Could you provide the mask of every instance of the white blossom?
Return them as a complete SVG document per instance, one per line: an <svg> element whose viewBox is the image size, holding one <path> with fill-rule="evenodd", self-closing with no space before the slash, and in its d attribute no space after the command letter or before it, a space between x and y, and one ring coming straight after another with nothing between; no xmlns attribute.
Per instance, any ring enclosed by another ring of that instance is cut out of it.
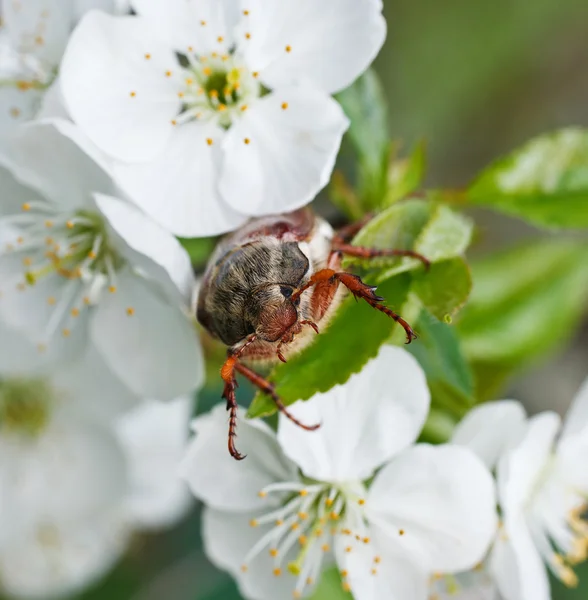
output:
<svg viewBox="0 0 588 600"><path fill-rule="evenodd" d="M481 565L475 570L455 575L449 575L435 574L431 579L428 600L501 600L494 581L483 565Z"/></svg>
<svg viewBox="0 0 588 600"><path fill-rule="evenodd" d="M62 67L62 91L72 118L101 150L118 161L115 170L118 182L143 209L173 234L188 236L211 235L234 229L249 217L284 212L306 205L328 181L348 122L341 108L329 95L348 86L371 62L386 38L380 0L248 0L133 0L132 5L139 16L119 18L97 13L88 13L72 36Z"/></svg>
<svg viewBox="0 0 588 600"><path fill-rule="evenodd" d="M188 255L174 238L151 221L133 205L116 197L117 191L105 169L91 155L75 127L64 120L23 125L15 136L11 149L11 161L0 161L0 183L3 195L0 207L0 313L9 324L25 332L48 357L72 357L92 344L116 375L138 395L168 399L194 389L200 384L203 374L201 352L196 332L185 309L190 301L194 280Z"/></svg>
<svg viewBox="0 0 588 600"><path fill-rule="evenodd" d="M87 11L96 8L115 13L126 9L114 0L6 0L0 4L0 149L18 125L45 111L48 97L54 98L59 93L55 85L60 61L72 28L79 18Z"/></svg>
<svg viewBox="0 0 588 600"><path fill-rule="evenodd" d="M426 599L429 574L434 571L452 572L471 568L484 557L496 528L494 484L489 472L472 452L459 446L413 445L427 416L430 398L423 371L406 351L385 345L377 358L345 384L289 408L303 422L323 424L317 432L306 432L281 417L277 436L261 421L240 422L239 438L248 458L239 464L226 452L226 417L222 406L194 421L195 438L180 468L195 495L207 505L204 520L204 548L213 562L233 574L246 598L276 600L307 595L318 581L323 565L337 564L345 586L358 600L387 598Z"/></svg>
<svg viewBox="0 0 588 600"><path fill-rule="evenodd" d="M513 402L489 403L473 410L460 426L461 434L467 430L468 445L472 448L482 449L490 467L495 464L502 521L488 564L501 595L506 600L549 600L551 596L548 569L567 586L575 587L579 581L572 567L588 558L588 413L588 379L581 389L563 425L559 416L551 411L527 419L521 405Z"/></svg>
<svg viewBox="0 0 588 600"><path fill-rule="evenodd" d="M105 575L126 550L130 535L136 530L167 527L183 516L189 507L186 490L180 479L171 477L186 443L191 402L187 397L168 403L140 402L109 371L94 351L58 371L27 373L11 358L14 354L34 356L35 350L26 339L8 327L0 327L0 591L14 597L47 599L75 593ZM131 413L122 414L130 406Z"/></svg>

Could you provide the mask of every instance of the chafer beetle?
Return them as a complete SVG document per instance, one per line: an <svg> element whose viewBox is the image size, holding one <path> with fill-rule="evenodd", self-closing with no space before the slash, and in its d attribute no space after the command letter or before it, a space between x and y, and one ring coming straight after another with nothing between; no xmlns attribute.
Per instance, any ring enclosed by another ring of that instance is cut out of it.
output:
<svg viewBox="0 0 588 600"><path fill-rule="evenodd" d="M289 412L275 392L272 384L244 363L287 361L286 357L300 350L312 341L312 336L329 320L341 300L345 289L396 321L405 329L408 344L417 336L405 320L382 303L384 299L374 293L375 288L364 284L358 276L341 270L342 255L369 258L387 256L409 256L419 259L428 267L430 262L422 256L407 250L384 250L352 246L348 242L364 223L353 224L336 233L325 220L317 216L308 207L291 213L254 219L222 240L211 257L204 276L197 303L197 319L210 333L229 347L228 357L221 370L224 387L223 397L230 412L228 452L237 460L244 458L235 447L237 412L235 371L240 373L274 400L278 409L299 426L312 431L319 427L303 425Z"/></svg>

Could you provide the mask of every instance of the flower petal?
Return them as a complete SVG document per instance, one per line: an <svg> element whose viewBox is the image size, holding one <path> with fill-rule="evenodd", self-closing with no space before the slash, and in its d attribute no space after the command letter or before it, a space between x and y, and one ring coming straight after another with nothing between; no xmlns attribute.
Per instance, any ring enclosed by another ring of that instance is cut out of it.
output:
<svg viewBox="0 0 588 600"><path fill-rule="evenodd" d="M170 399L198 388L202 383L204 372L200 344L195 328L179 306L172 305L155 285L126 269L118 274L115 293L105 293L96 309L91 326L91 336L98 349L109 366L133 392L141 396Z"/></svg>
<svg viewBox="0 0 588 600"><path fill-rule="evenodd" d="M313 433L305 431L280 416L278 438L286 454L299 465L305 475L323 481L367 480L377 468L416 440L429 410L430 396L424 373L414 358L404 349L383 345L378 356L367 364L361 372L352 376L347 383L336 387L323 394L318 394L308 401L297 403L289 409L300 421L311 424L321 423L321 428Z"/></svg>
<svg viewBox="0 0 588 600"><path fill-rule="evenodd" d="M369 520L395 544L400 544L405 554L415 557L420 565L429 571L452 572L463 571L476 565L485 555L496 532L497 522L494 482L488 470L474 453L466 448L448 445L442 446L419 445L406 450L378 473L369 492L366 506Z"/></svg>
<svg viewBox="0 0 588 600"><path fill-rule="evenodd" d="M172 119L178 114L181 102L177 95L181 75L176 56L170 47L157 41L146 22L138 17L115 17L93 10L84 17L72 35L61 66L61 84L66 105L73 119L99 148L116 159L131 161L149 160L162 151L173 130Z"/></svg>
<svg viewBox="0 0 588 600"><path fill-rule="evenodd" d="M116 563L121 557L128 544L128 533L117 515L102 515L86 521L65 524L39 523L37 529L15 539L8 548L0 553L0 573L3 591L11 597L44 600L67 597L81 591L104 576Z"/></svg>
<svg viewBox="0 0 588 600"><path fill-rule="evenodd" d="M214 52L228 52L233 44L233 28L236 23L238 0L199 0L195 2L188 2L184 0L168 0L164 3L151 0L132 0L132 5L135 11L148 22L159 37L179 52L186 52L190 46L196 54L208 54Z"/></svg>
<svg viewBox="0 0 588 600"><path fill-rule="evenodd" d="M110 423L112 419L137 406L140 402L140 398L129 390L114 374L108 367L101 355L92 344L88 344L82 356L53 371L52 381L62 400L83 406L85 411L104 423Z"/></svg>
<svg viewBox="0 0 588 600"><path fill-rule="evenodd" d="M516 401L505 400L497 402L486 403L471 410L455 429L452 438L452 443L468 447L480 457L489 469L494 468L502 451L513 437L519 434L526 421L526 414L522 404Z"/></svg>
<svg viewBox="0 0 588 600"><path fill-rule="evenodd" d="M193 493L204 502L217 510L244 512L267 507L267 500L259 496L259 492L268 485L272 483L297 480L296 468L282 453L274 434L263 422L241 420L238 425L238 442L240 451L247 455L246 460L239 462L231 457L227 449L227 436L228 432L227 413L224 406L220 405L207 414L199 417L193 423L195 435L180 467L181 476L187 481ZM244 416L244 410L239 413Z"/></svg>
<svg viewBox="0 0 588 600"><path fill-rule="evenodd" d="M502 510L507 516L515 514L524 509L541 473L551 459L554 441L561 424L561 418L554 412L545 412L531 418L520 435L517 443L513 445L509 451L502 456L498 463L497 474L498 496Z"/></svg>
<svg viewBox="0 0 588 600"><path fill-rule="evenodd" d="M186 485L177 475L177 466L187 446L190 416L192 411L192 397L180 397L168 403L153 401L147 401L119 419L116 430L122 446L129 461L131 490L128 507L132 518L137 525L144 528L154 528L169 527L185 516L192 505L192 498Z"/></svg>
<svg viewBox="0 0 588 600"><path fill-rule="evenodd" d="M233 124L227 133L223 145L224 155L219 188L223 199L236 211L255 216L290 211L309 203L314 197L329 181L343 134L348 126L348 121L339 105L323 93L311 89L295 88L283 88L253 103L239 120Z"/></svg>
<svg viewBox="0 0 588 600"><path fill-rule="evenodd" d="M283 557L281 576L276 576L273 571L275 567L275 559L270 556L268 552L262 552L249 563L245 571L241 568L248 552L267 531L268 527L250 527L249 522L254 515L250 513L239 514L206 508L203 514L203 536L205 552L211 561L219 567L228 571L237 580L242 596L256 600L278 600L292 598L297 579L285 568L290 558L294 559L294 552L289 556Z"/></svg>
<svg viewBox="0 0 588 600"><path fill-rule="evenodd" d="M246 217L229 207L220 197L217 190L220 166L220 152L224 131L213 123L200 123L194 122L176 126L165 150L152 161L142 164L117 163L112 167L120 185L138 205L163 227L177 235L192 237L215 235L235 229L245 221Z"/></svg>
<svg viewBox="0 0 588 600"><path fill-rule="evenodd" d="M24 2L9 2L3 3L3 30L14 47L21 53L31 54L47 63L49 67L57 66L67 42L73 18L73 9L71 0L28 0Z"/></svg>
<svg viewBox="0 0 588 600"><path fill-rule="evenodd" d="M347 575L345 579L355 600L375 600L388 599L392 600L425 599L427 595L429 573L404 554L400 546L392 544L375 527L369 531L370 542L366 544L362 542L350 546L349 538L340 536L336 538L336 553L339 570Z"/></svg>
<svg viewBox="0 0 588 600"><path fill-rule="evenodd" d="M135 266L139 266L159 281L171 280L186 302L190 300L195 283L189 255L172 235L150 219L136 207L129 203L110 196L96 195L95 200L98 207L124 243L120 245L120 251L122 255L127 257ZM154 270L155 265L162 268Z"/></svg>
<svg viewBox="0 0 588 600"><path fill-rule="evenodd" d="M19 126L34 117L41 104L43 96L43 92L32 88L26 90L22 90L15 87L2 87L0 90L0 149L4 149L11 136L17 131Z"/></svg>
<svg viewBox="0 0 588 600"><path fill-rule="evenodd" d="M582 384L571 405L566 415L563 428L560 439L563 441L567 436L585 432L588 436L588 377Z"/></svg>
<svg viewBox="0 0 588 600"><path fill-rule="evenodd" d="M551 600L550 587L545 566L526 526L522 520L515 522L508 523L504 535L499 535L492 552L490 560L490 569L499 589L501 596L506 600Z"/></svg>
<svg viewBox="0 0 588 600"><path fill-rule="evenodd" d="M0 188L2 191L2 201L0 204L0 217L22 213L22 208L25 203L43 203L44 199L38 192L22 181L17 175L15 166L11 164L5 156L0 156ZM1 249L4 250L5 244L9 241L3 239ZM1 234L4 238L5 233Z"/></svg>
<svg viewBox="0 0 588 600"><path fill-rule="evenodd" d="M112 193L116 187L95 150L88 141L72 123L64 120L47 120L27 124L19 129L10 146L11 161L15 166L15 174L62 210L95 209L92 192Z"/></svg>
<svg viewBox="0 0 588 600"><path fill-rule="evenodd" d="M263 82L271 88L295 84L309 84L328 93L335 93L350 85L371 63L381 48L386 35L386 24L381 12L383 3L372 0L324 0L318 4L313 0L286 0L269 4L263 0L247 0L242 3L249 13L240 28L243 42L238 45L244 52L253 71L260 71ZM247 41L243 39L246 33L251 34Z"/></svg>

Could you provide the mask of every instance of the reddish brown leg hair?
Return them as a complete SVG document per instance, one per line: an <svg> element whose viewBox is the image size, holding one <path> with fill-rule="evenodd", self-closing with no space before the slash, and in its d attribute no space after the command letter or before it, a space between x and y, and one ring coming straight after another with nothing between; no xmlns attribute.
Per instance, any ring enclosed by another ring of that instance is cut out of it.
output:
<svg viewBox="0 0 588 600"><path fill-rule="evenodd" d="M227 411L229 411L229 421L228 450L233 458L240 461L247 458L236 449L235 442L237 423L237 412L238 406L235 391L238 386L235 376L235 371L239 372L263 392L271 396L279 411L301 428L310 431L318 429L321 425L308 426L301 423L288 411L279 396L275 393L274 386L260 375L239 362L239 358L246 348L257 339L255 334L248 338L247 342L236 352L228 356L221 370L221 376L225 384L222 397L227 401Z"/></svg>
<svg viewBox="0 0 588 600"><path fill-rule="evenodd" d="M420 254L409 250L387 249L379 249L356 246L344 243L334 242L332 247L333 251L347 255L367 259L379 257L389 257L396 256L411 257L420 260L428 270L430 266L430 262L427 258Z"/></svg>
<svg viewBox="0 0 588 600"><path fill-rule="evenodd" d="M374 293L375 287L369 286L363 283L360 277L346 272L338 272L332 269L323 269L313 274L308 282L294 293L291 297L291 301L295 301L302 293L311 287L325 281L332 282L337 280L341 283L353 294L355 298L360 298L366 301L369 305L385 314L401 325L405 331L407 339L406 343L409 344L417 337L410 325L400 316L389 308L382 304L384 298L378 296Z"/></svg>

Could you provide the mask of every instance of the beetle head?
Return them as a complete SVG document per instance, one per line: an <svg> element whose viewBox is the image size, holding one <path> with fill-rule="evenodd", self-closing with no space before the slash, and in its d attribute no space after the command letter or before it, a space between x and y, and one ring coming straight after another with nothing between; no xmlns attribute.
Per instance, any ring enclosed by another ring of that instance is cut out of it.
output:
<svg viewBox="0 0 588 600"><path fill-rule="evenodd" d="M293 286L285 284L266 284L256 288L249 296L245 306L245 319L260 339L270 342L274 342L280 339L298 320L298 312L295 305L290 299L295 289Z"/></svg>

